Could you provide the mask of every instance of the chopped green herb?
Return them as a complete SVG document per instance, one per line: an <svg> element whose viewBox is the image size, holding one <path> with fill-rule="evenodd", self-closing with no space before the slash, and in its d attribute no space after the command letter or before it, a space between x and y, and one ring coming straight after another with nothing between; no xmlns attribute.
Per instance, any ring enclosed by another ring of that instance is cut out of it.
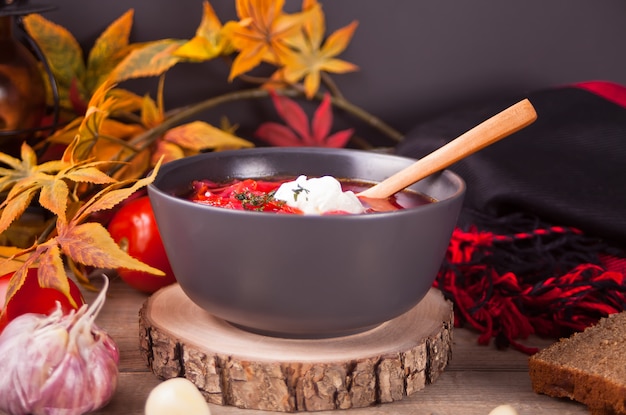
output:
<svg viewBox="0 0 626 415"><path fill-rule="evenodd" d="M309 193L311 192L308 189L304 188L299 184L298 185L297 189L293 189L294 197L294 201L297 201L298 197L302 192Z"/></svg>
<svg viewBox="0 0 626 415"><path fill-rule="evenodd" d="M250 191L238 193L233 194L234 198L242 202L242 207L246 210L263 211L265 206L271 203L278 206L284 205L287 202L280 200L274 199L275 190L265 194L256 194Z"/></svg>

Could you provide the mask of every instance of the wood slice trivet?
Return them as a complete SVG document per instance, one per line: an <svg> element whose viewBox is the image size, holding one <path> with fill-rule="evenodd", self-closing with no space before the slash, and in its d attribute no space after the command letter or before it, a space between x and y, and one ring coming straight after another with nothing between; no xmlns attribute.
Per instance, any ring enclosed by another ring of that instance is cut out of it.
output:
<svg viewBox="0 0 626 415"><path fill-rule="evenodd" d="M192 381L210 403L262 410L287 412L344 409L368 406L400 400L434 381L445 368L451 356L453 321L452 304L444 299L438 290L432 289L418 305L404 314L367 331L347 336L322 339L290 339L269 337L242 330L206 312L190 300L176 283L153 294L144 304L139 314L141 352L154 374L160 378L184 377Z"/></svg>

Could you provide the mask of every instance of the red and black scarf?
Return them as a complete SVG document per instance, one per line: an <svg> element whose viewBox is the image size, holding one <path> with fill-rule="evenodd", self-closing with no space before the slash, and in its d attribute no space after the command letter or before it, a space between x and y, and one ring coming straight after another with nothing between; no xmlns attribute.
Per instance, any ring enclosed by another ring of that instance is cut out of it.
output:
<svg viewBox="0 0 626 415"><path fill-rule="evenodd" d="M565 337L594 323L600 318L625 309L626 297L626 180L626 87L606 82L587 82L527 94L539 116L534 124L454 165L452 169L464 178L468 186L465 205L435 285L454 303L456 326L469 326L480 332L478 343L489 344L493 339L497 347L513 347L531 355L537 350L520 342L532 334L554 338ZM398 154L419 158L523 97L466 108L418 125L397 148Z"/></svg>

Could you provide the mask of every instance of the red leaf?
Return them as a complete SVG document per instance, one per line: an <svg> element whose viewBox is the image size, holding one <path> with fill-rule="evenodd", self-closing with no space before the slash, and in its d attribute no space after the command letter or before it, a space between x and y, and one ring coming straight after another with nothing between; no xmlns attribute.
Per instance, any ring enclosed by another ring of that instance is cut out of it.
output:
<svg viewBox="0 0 626 415"><path fill-rule="evenodd" d="M348 130L343 130L335 133L328 137L325 144L326 147L332 147L336 148L345 147L348 141L351 137L353 135L354 129L346 129Z"/></svg>
<svg viewBox="0 0 626 415"><path fill-rule="evenodd" d="M305 143L310 141L310 133L308 116L300 106L294 101L286 97L278 95L273 91L271 91L271 96L275 107L279 115L286 123L293 130L302 138Z"/></svg>
<svg viewBox="0 0 626 415"><path fill-rule="evenodd" d="M254 133L254 136L274 146L287 146L285 147L303 146L303 142L299 138L292 130L285 126L277 123L267 122L260 125Z"/></svg>
<svg viewBox="0 0 626 415"><path fill-rule="evenodd" d="M333 120L333 116L331 108L330 94L325 93L322 101L314 113L312 124L312 139L320 146L324 145L325 138L329 134Z"/></svg>

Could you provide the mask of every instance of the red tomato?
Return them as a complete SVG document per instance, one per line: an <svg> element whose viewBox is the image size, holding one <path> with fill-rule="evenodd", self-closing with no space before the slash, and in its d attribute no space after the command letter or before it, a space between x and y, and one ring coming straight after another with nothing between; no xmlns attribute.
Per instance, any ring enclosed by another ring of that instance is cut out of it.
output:
<svg viewBox="0 0 626 415"><path fill-rule="evenodd" d="M118 273L127 284L136 289L148 293L152 293L165 286L172 284L176 281L164 248L156 223L150 201L148 196L143 196L125 203L115 214L108 225L108 231L121 248L133 257L144 263L165 272L165 276L160 276L138 271L119 268Z"/></svg>
<svg viewBox="0 0 626 415"><path fill-rule="evenodd" d="M57 290L52 288L42 288L37 279L37 268L30 268L27 273L23 286L19 289L5 306L6 292L12 273L0 277L0 306L4 309L0 321L0 333L8 323L20 315L28 313L49 314L56 309L56 303L59 302L64 313L69 313L70 310L78 308L85 303L84 299L78 286L71 280L69 280L70 290L70 295L77 305L72 305L70 301L64 294Z"/></svg>

